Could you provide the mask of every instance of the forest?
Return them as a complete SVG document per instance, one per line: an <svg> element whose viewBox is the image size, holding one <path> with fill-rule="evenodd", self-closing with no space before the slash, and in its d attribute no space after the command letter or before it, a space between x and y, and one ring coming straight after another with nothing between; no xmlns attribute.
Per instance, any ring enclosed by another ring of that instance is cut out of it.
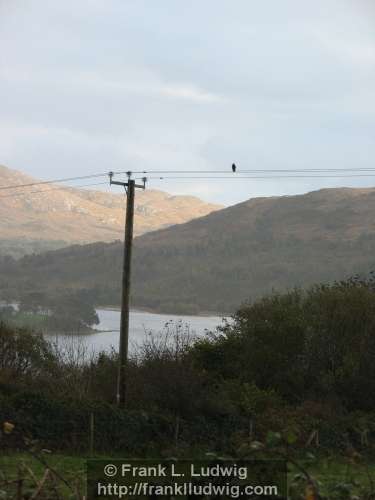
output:
<svg viewBox="0 0 375 500"><path fill-rule="evenodd" d="M329 282L361 272L365 274L371 271L374 263L373 254L375 239L372 235L362 236L352 241L332 241L320 238L308 242L291 237L279 240L276 244L272 238L268 242L253 241L245 232L238 242L229 237L209 240L204 239L187 245L167 241L163 243L164 236L155 232L153 238L160 238L160 245L152 241L143 241L148 235L135 239L134 260L132 270L132 307L147 309L151 311L180 314L196 314L210 312L222 314L233 313L240 303L253 300L273 291L282 292L293 286L309 286L317 282ZM34 295L36 282L38 293L66 295L72 293L83 295L95 306L119 306L122 262L122 242L113 242L70 247L37 255L26 256L19 260L7 256L0 258L0 299L8 301L18 301L30 294Z"/></svg>

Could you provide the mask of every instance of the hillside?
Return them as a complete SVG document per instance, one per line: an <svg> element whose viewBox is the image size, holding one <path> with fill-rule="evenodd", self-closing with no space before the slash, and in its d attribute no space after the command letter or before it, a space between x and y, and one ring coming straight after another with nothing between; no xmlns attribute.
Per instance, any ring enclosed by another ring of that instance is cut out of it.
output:
<svg viewBox="0 0 375 500"><path fill-rule="evenodd" d="M123 238L125 199L124 195L114 188L112 193L65 187L61 185L32 187L20 190L22 195L6 190L0 192L0 254L8 254L18 256L29 253L59 248L76 243L87 243L99 241L113 241ZM183 223L191 219L205 215L221 207L206 203L196 197L188 196L172 196L164 192L149 189L137 192L135 207L135 234L138 235L175 224ZM0 165L0 186L32 183L38 180Z"/></svg>
<svg viewBox="0 0 375 500"><path fill-rule="evenodd" d="M133 306L168 312L231 311L244 300L251 299L273 289L280 290L290 287L344 278L356 273L366 273L375 268L375 189L343 189L322 190L298 196L253 199L180 225L143 235L135 239L133 274ZM18 291L33 290L37 287L43 289L65 287L88 288L98 304L118 304L122 245L116 242L71 247L37 256L25 257L17 263L8 260L0 266L2 295L14 296Z"/></svg>

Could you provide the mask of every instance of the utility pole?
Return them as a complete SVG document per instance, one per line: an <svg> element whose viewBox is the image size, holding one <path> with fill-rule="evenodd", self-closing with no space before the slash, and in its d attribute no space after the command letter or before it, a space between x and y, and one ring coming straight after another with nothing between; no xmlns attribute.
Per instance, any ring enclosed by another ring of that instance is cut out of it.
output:
<svg viewBox="0 0 375 500"><path fill-rule="evenodd" d="M131 172L127 172L128 182L123 182L113 181L113 172L109 172L110 185L119 185L124 187L126 192L127 198L125 224L125 232L123 261L122 284L121 313L119 351L118 373L117 382L117 405L124 407L126 402L128 353L129 333L130 287L131 287L131 265L134 218L134 208L135 188L145 189L146 178L143 178L143 185L135 184L135 180L131 179Z"/></svg>

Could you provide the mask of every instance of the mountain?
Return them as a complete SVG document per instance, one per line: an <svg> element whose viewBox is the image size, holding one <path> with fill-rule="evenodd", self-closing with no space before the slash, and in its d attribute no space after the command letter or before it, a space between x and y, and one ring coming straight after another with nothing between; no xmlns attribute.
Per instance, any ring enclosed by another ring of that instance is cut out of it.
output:
<svg viewBox="0 0 375 500"><path fill-rule="evenodd" d="M256 198L185 223L143 235L135 239L133 256L132 305L159 311L193 313L209 311L225 312L232 311L242 302L273 290L343 279L357 273L367 273L375 268L375 189L342 189L323 189L303 195L267 198ZM122 257L122 243L117 242L108 244L103 243L71 247L37 256L27 256L17 262L9 259L0 264L0 295L16 296L20 291L47 290L62 288L86 289L97 304L118 304L120 295L120 276Z"/></svg>
<svg viewBox="0 0 375 500"><path fill-rule="evenodd" d="M16 256L51 249L56 249L76 243L86 243L98 241L113 241L123 238L124 224L125 197L123 193L119 194L53 185L41 185L17 190L0 190L0 254L10 254ZM135 205L135 236L175 224L179 224L204 215L222 207L207 203L193 196L172 196L162 191L145 189L145 191L137 190ZM19 172L0 166L0 186L27 184L39 181Z"/></svg>

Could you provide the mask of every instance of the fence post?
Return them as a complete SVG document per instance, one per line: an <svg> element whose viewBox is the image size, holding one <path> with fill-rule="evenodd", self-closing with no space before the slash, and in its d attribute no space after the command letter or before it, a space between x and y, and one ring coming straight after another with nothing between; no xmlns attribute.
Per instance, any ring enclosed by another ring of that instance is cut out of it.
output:
<svg viewBox="0 0 375 500"><path fill-rule="evenodd" d="M95 413L91 412L90 417L90 447L89 445L90 451L90 456L93 456L94 452L94 414Z"/></svg>

